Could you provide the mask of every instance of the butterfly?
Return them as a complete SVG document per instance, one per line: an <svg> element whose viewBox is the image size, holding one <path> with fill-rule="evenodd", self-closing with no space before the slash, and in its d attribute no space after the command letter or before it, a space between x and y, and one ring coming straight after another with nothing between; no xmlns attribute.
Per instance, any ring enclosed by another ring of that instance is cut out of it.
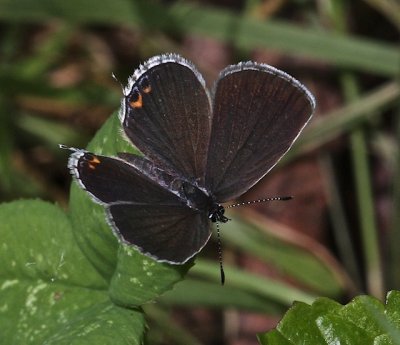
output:
<svg viewBox="0 0 400 345"><path fill-rule="evenodd" d="M301 83L286 73L268 65L248 61L229 66L221 71L211 92L206 87L204 79L191 62L176 54L163 54L150 59L139 67L129 79L123 93L119 117L126 138L143 154L119 153L114 157L100 155L80 149L73 149L68 164L71 173L80 186L90 194L94 201L104 206L107 220L114 232L121 241L135 247L142 253L158 261L173 264L184 264L204 247L211 235L211 223L228 221L222 204L243 194L269 172L289 149L312 116L315 108L315 98Z"/></svg>

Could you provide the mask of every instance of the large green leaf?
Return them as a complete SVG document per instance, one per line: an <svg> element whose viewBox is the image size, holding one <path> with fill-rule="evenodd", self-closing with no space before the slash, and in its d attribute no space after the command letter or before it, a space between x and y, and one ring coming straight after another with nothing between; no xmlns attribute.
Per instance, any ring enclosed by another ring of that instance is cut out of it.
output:
<svg viewBox="0 0 400 345"><path fill-rule="evenodd" d="M400 291L390 291L387 296L386 304L384 305L378 300L369 296L360 296L355 298L348 304L344 306L327 298L320 298L311 305L300 302L294 304L275 329L259 336L260 343L264 345L278 345L315 344L322 345L349 344L354 345L379 344L396 345L400 344Z"/></svg>
<svg viewBox="0 0 400 345"><path fill-rule="evenodd" d="M2 344L115 344L115 340L120 344L141 344L144 330L144 320L142 312L118 307L111 302L107 289L107 282L93 267L76 244L68 217L59 207L38 200L24 200L0 205L0 237L2 241L0 249L0 338Z"/></svg>

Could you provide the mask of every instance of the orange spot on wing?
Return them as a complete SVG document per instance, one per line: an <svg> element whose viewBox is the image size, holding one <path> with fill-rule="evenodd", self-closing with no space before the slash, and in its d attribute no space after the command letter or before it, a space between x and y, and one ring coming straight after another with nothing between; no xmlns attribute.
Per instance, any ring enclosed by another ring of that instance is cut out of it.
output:
<svg viewBox="0 0 400 345"><path fill-rule="evenodd" d="M144 89L143 87L143 92L147 94L151 92L152 90L150 85L146 86Z"/></svg>
<svg viewBox="0 0 400 345"><path fill-rule="evenodd" d="M88 167L93 170L96 169L96 165L100 164L101 162L97 156L92 156L88 161Z"/></svg>
<svg viewBox="0 0 400 345"><path fill-rule="evenodd" d="M141 108L143 105L143 101L142 96L139 92L137 98L129 103L132 108Z"/></svg>

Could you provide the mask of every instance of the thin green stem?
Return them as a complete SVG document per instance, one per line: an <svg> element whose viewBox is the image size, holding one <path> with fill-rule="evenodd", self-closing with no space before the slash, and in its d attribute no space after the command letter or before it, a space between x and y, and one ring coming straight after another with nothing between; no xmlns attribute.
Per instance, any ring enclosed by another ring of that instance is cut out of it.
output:
<svg viewBox="0 0 400 345"><path fill-rule="evenodd" d="M352 158L357 200L363 250L364 257L366 268L366 277L367 289L369 293L379 298L383 298L384 294L384 287L381 257L380 258L378 231L376 224L374 205L373 200L372 185L370 173L370 168L368 160L368 152L365 134L362 127L357 127L351 134L350 138ZM342 82L346 98L349 100L353 100L358 97L358 89L357 82L354 76L350 74L343 74Z"/></svg>
<svg viewBox="0 0 400 345"><path fill-rule="evenodd" d="M388 283L390 289L400 289L400 272L399 268L400 256L399 244L400 234L400 150L397 146L397 153L395 163L395 167L393 179L393 190L392 225L391 230L388 236L388 245L389 251L388 260L389 258ZM396 142L400 144L400 102L397 108L396 127Z"/></svg>

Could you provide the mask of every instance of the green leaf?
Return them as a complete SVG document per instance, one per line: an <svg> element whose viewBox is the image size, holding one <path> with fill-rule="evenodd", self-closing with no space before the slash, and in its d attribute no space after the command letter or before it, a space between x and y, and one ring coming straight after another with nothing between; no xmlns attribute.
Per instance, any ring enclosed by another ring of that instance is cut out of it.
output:
<svg viewBox="0 0 400 345"><path fill-rule="evenodd" d="M387 344L398 345L400 341L400 292L392 291L387 296L386 304L384 305L374 297L366 296L359 296L355 298L348 304L343 306L327 298L319 298L311 305L303 303L295 303L280 322L276 329L258 336L260 344L266 345L307 344L325 344L329 345L340 344L362 345L369 344Z"/></svg>
<svg viewBox="0 0 400 345"><path fill-rule="evenodd" d="M0 255L0 267L1 277L8 279L28 278L38 279L56 284L68 282L69 285L77 285L83 288L106 289L107 285L104 279L94 271L90 264L75 244L69 221L64 212L54 205L38 200L24 200L1 204L0 209L0 217L1 221L0 234L2 241Z"/></svg>
<svg viewBox="0 0 400 345"><path fill-rule="evenodd" d="M74 320L64 327L56 334L50 337L45 343L46 345L75 344L116 344L122 345L143 344L143 337L144 325L142 312L118 307L110 303L110 301L106 301L92 306L82 312Z"/></svg>
<svg viewBox="0 0 400 345"><path fill-rule="evenodd" d="M193 265L193 260L184 265L172 265L165 263L160 263L150 258L143 255L129 245L122 245L119 251L117 269L111 281L110 290L110 296L115 303L126 306L138 306L152 300L172 288L175 283L183 279L188 270Z"/></svg>
<svg viewBox="0 0 400 345"><path fill-rule="evenodd" d="M0 249L0 334L1 344L115 344L116 339L122 344L141 344L144 330L144 318L142 312L116 307L109 299L106 281L93 267L76 244L68 217L60 208L39 200L24 200L0 205L0 235L2 242Z"/></svg>

